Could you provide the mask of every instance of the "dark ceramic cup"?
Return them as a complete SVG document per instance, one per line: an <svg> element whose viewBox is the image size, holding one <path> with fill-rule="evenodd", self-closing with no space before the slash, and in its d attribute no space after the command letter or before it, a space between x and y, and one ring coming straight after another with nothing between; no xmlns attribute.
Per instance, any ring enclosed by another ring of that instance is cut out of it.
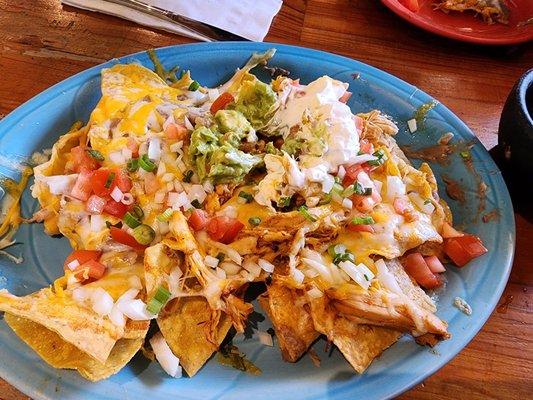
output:
<svg viewBox="0 0 533 400"><path fill-rule="evenodd" d="M518 212L523 211L530 216L533 212L533 86L533 69L530 69L520 78L511 91L504 106L499 123L498 146L491 151L503 174L512 196L513 202Z"/></svg>

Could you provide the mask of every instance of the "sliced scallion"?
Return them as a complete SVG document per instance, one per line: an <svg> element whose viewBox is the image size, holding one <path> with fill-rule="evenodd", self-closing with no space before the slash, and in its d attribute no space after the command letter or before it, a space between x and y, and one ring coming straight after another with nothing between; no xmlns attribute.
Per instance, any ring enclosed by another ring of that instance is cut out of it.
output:
<svg viewBox="0 0 533 400"><path fill-rule="evenodd" d="M153 314L158 314L166 303L170 300L171 294L167 289L162 286L160 286L154 296L149 302L146 307L147 311Z"/></svg>
<svg viewBox="0 0 533 400"><path fill-rule="evenodd" d="M131 228L133 228L131 229L135 228L142 224L141 223L137 217L132 213L127 211L123 218L125 224Z"/></svg>
<svg viewBox="0 0 533 400"><path fill-rule="evenodd" d="M191 201L191 205L195 208L198 209L202 208L202 206L198 199L195 199Z"/></svg>
<svg viewBox="0 0 533 400"><path fill-rule="evenodd" d="M167 208L164 212L160 214L156 217L158 221L163 222L167 222L172 216L173 212L172 208Z"/></svg>
<svg viewBox="0 0 533 400"><path fill-rule="evenodd" d="M149 226L145 224L142 224L133 229L133 236L138 243L142 245L147 245L151 243L155 237L155 231Z"/></svg>
<svg viewBox="0 0 533 400"><path fill-rule="evenodd" d="M143 169L148 172L151 172L155 170L156 166L156 165L153 161L149 159L147 154L144 154L139 160L139 166Z"/></svg>
<svg viewBox="0 0 533 400"><path fill-rule="evenodd" d="M199 89L200 85L197 81L194 81L189 85L188 90L191 91L195 91Z"/></svg>
<svg viewBox="0 0 533 400"><path fill-rule="evenodd" d="M225 257L226 257L224 253L218 253L216 256L216 257L219 261L220 263L224 261Z"/></svg>
<svg viewBox="0 0 533 400"><path fill-rule="evenodd" d="M281 197L277 203L278 207L283 208L287 207L290 205L292 198L292 196L284 196L286 197Z"/></svg>
<svg viewBox="0 0 533 400"><path fill-rule="evenodd" d="M115 172L110 172L104 184L105 188L110 188L114 180L116 175Z"/></svg>
<svg viewBox="0 0 533 400"><path fill-rule="evenodd" d="M387 159L387 157L383 149L377 149L372 155L378 158L374 160L369 160L367 163L370 165L375 166L379 166L383 164Z"/></svg>
<svg viewBox="0 0 533 400"><path fill-rule="evenodd" d="M258 226L261 222L261 218L257 217L252 217L247 221L253 226Z"/></svg>
<svg viewBox="0 0 533 400"><path fill-rule="evenodd" d="M243 191L241 191L238 196L243 199L246 200L246 203L249 203L253 201L253 195L247 192Z"/></svg>
<svg viewBox="0 0 533 400"><path fill-rule="evenodd" d="M127 163L127 168L128 172L132 173L137 171L139 168L139 159L137 158L131 158Z"/></svg>
<svg viewBox="0 0 533 400"><path fill-rule="evenodd" d="M132 209L132 211L137 218L138 219L140 220L141 219L144 217L144 213L142 209L139 205L134 205Z"/></svg>
<svg viewBox="0 0 533 400"><path fill-rule="evenodd" d="M93 149L87 149L86 152L93 158L98 161L104 161L105 159L101 152L97 150Z"/></svg>
<svg viewBox="0 0 533 400"><path fill-rule="evenodd" d="M195 173L191 170L188 170L184 172L183 178L183 182L188 183L190 183L193 175Z"/></svg>
<svg viewBox="0 0 533 400"><path fill-rule="evenodd" d="M316 222L317 220L317 218L309 212L307 206L303 205L299 207L298 210L306 219L312 222Z"/></svg>
<svg viewBox="0 0 533 400"><path fill-rule="evenodd" d="M350 223L353 225L371 225L375 223L375 222L371 216L366 216L364 217L355 217L351 219Z"/></svg>

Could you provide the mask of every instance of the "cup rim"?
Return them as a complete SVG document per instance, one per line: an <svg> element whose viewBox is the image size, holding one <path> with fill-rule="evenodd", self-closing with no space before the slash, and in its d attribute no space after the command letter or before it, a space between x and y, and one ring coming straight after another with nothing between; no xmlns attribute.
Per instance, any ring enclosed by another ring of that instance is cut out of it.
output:
<svg viewBox="0 0 533 400"><path fill-rule="evenodd" d="M526 99L526 95L528 90L533 90L533 68L525 73L520 81L519 86L518 94L520 107L522 111L528 120L531 125L533 125L533 117L528 109Z"/></svg>

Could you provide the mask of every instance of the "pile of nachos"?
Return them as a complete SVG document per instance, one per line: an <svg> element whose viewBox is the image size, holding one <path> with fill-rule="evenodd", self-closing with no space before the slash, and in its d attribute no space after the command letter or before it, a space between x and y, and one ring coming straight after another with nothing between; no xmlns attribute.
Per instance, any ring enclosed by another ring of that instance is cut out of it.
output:
<svg viewBox="0 0 533 400"><path fill-rule="evenodd" d="M438 194L436 179L428 163L414 168L393 139L398 129L391 119L377 110L355 115L346 104L351 94L346 83L324 76L306 84L281 74L265 84L250 72L255 66L264 65L275 54L272 50L255 55L224 84L215 88L204 87L186 71L177 76L156 62L155 72L137 64L117 64L101 71L101 98L86 125L76 124L54 144L49 159L35 167L31 193L41 206L30 221L43 223L46 234L66 236L74 251L64 260L64 274L49 286L22 298L0 290L0 310L11 329L52 367L77 370L86 380L99 381L120 371L140 349L153 356L170 376L195 375L227 338L243 331L254 308L250 288L254 287L255 298L272 323L284 360L296 363L320 336L335 345L358 374L405 333L424 346L449 338L446 322L435 315L436 306L425 291L443 286L444 261L461 267L487 251L478 237L453 229L450 210Z"/></svg>

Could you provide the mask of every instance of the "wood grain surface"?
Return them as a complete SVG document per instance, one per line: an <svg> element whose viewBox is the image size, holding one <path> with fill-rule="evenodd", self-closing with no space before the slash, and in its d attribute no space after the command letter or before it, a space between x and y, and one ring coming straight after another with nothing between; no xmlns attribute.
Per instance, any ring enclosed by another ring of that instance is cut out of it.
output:
<svg viewBox="0 0 533 400"><path fill-rule="evenodd" d="M398 76L437 98L467 123L488 149L496 145L499 116L508 92L520 75L533 66L533 53L531 44L513 47L483 47L465 44L438 37L411 26L391 13L377 0L286 0L265 41L293 44L329 51L362 61ZM146 28L117 18L61 6L58 0L0 0L0 114L6 114L41 91L75 73L106 60L149 48L191 42L188 38ZM509 304L496 310L482 330L462 352L443 368L423 383L402 395L401 399L525 399L533 397L533 224L517 213L517 247L513 269L509 282L500 302ZM28 398L0 379L0 399L20 400Z"/></svg>

